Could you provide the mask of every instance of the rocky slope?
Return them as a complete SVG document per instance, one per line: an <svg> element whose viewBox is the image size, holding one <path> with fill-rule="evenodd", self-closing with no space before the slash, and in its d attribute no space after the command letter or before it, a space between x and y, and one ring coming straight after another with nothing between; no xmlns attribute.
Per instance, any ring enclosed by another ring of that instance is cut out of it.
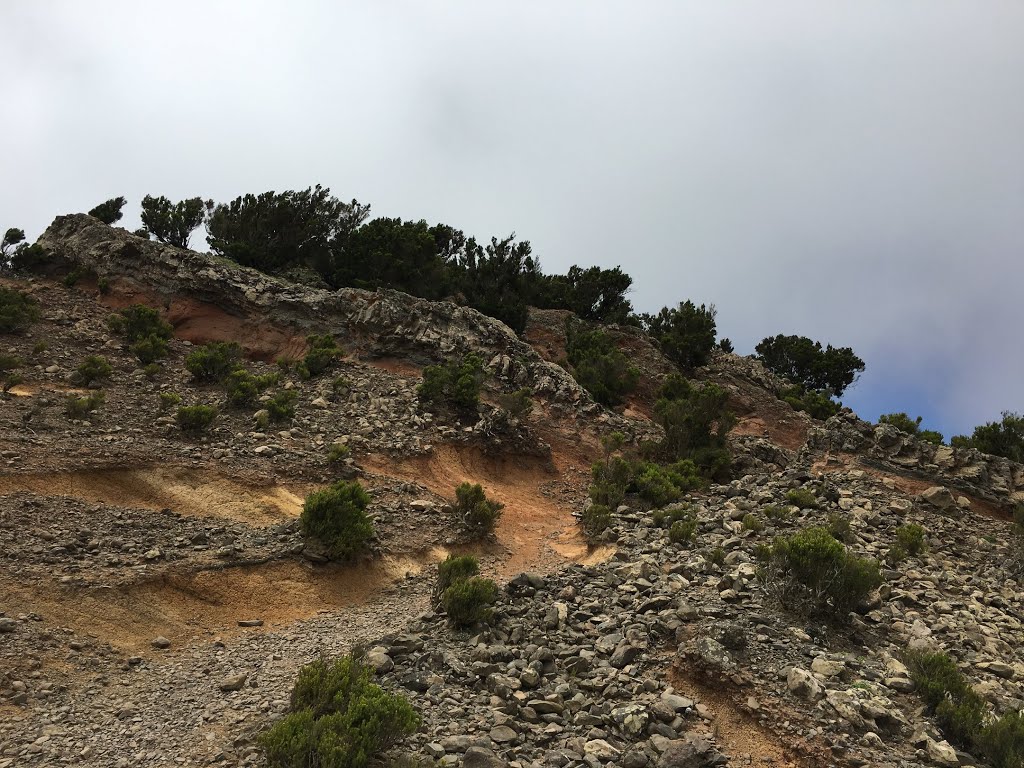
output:
<svg viewBox="0 0 1024 768"><path fill-rule="evenodd" d="M0 768L61 765L107 766L262 765L254 736L285 709L296 670L313 657L363 646L383 685L407 693L425 723L398 751L439 765L665 768L714 765L891 766L971 764L934 729L900 659L908 646L950 653L994 714L1024 708L1024 607L1006 510L1024 497L1024 467L973 452L936 448L844 412L823 424L796 413L775 397L782 385L753 361L722 354L700 376L728 388L740 420L733 437L740 477L687 500L699 523L693 542L674 543L637 499L620 507L602 547L586 547L571 516L582 507L599 437L617 428L633 439L657 432L647 418L654 383L667 364L643 338L623 329L620 338L643 368L647 389L621 415L604 412L558 367L561 314L534 312L524 343L501 324L468 309L391 292L323 291L279 281L200 254L151 243L85 216L59 217L39 242L58 260L94 271L72 289L45 277L15 283L40 299L44 316L28 335L2 337L3 348L28 360L25 379L0 408ZM223 406L220 388L192 383L182 364L191 343L230 338L246 345L253 372L271 372L274 357L301 355L307 333L334 333L344 344L346 391L286 374L278 385L298 392L295 420L264 431L248 413L225 409L205 438L183 436L160 405L161 391ZM845 521L850 551L885 562L880 590L847 624L829 626L776 602L756 576L756 550L775 536ZM359 475L372 494L377 535L372 559L343 568L324 565L302 539L295 518L305 492L341 474ZM420 410L414 393L421 366L466 351L481 354L493 375L485 400L524 385L534 391L534 410L509 429L489 403L464 424ZM449 551L473 551L504 586L493 624L475 633L454 631L429 603L435 563ZM176 328L170 356L150 380L104 323L109 309L139 301L160 307ZM456 483L477 480L508 505L494 542L470 545L445 506ZM107 356L115 369L104 406L91 421L69 420L61 408L76 364L93 352ZM922 525L929 547L897 564L888 559L900 525ZM815 493L817 509L791 507L785 494L795 487ZM337 441L352 447L346 466L329 465L325 449ZM110 292L98 295L96 278L109 280Z"/></svg>

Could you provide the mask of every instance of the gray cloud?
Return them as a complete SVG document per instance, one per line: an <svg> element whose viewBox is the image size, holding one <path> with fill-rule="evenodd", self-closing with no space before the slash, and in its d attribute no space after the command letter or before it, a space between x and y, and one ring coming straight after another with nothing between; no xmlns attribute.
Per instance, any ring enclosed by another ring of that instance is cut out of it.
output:
<svg viewBox="0 0 1024 768"><path fill-rule="evenodd" d="M1 5L0 96L8 109L0 130L0 226L22 226L34 236L58 213L83 209L122 193L135 205L145 193L228 199L245 192L328 184L336 194L372 203L375 213L450 222L482 237L515 231L532 241L547 270L563 270L572 263L621 265L635 277L634 304L646 311L687 298L718 305L720 329L745 353L764 335L796 332L856 349L869 368L847 400L868 419L888 410L909 410L947 432L962 432L1007 408L1020 410L1024 359L1020 354L1024 173L1024 7L1015 2L701 3L474 3L184 2L50 2Z"/></svg>

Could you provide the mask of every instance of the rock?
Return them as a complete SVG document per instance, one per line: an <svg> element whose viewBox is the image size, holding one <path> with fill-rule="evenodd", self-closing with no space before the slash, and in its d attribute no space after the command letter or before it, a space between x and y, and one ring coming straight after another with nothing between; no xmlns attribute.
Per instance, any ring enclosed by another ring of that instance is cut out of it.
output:
<svg viewBox="0 0 1024 768"><path fill-rule="evenodd" d="M938 742L928 738L926 746L928 756L932 763L943 768L954 768L960 765L960 761L957 756L956 752L948 742L944 740Z"/></svg>
<svg viewBox="0 0 1024 768"><path fill-rule="evenodd" d="M612 710L611 715L619 731L629 737L634 739L644 732L651 718L647 707L636 704L630 704Z"/></svg>
<svg viewBox="0 0 1024 768"><path fill-rule="evenodd" d="M16 620L8 617L0 617L0 633L9 633L13 632L17 629L18 623Z"/></svg>
<svg viewBox="0 0 1024 768"><path fill-rule="evenodd" d="M830 678L838 676L845 670L845 664L840 661L836 661L828 660L822 657L817 657L812 661L811 668L812 672L826 678Z"/></svg>
<svg viewBox="0 0 1024 768"><path fill-rule="evenodd" d="M466 749L463 761L463 768L506 768L507 763L495 754L492 750L477 746L473 746Z"/></svg>
<svg viewBox="0 0 1024 768"><path fill-rule="evenodd" d="M370 667L379 675L387 673L394 669L394 663L392 659L383 648L375 648L368 651L363 660Z"/></svg>
<svg viewBox="0 0 1024 768"><path fill-rule="evenodd" d="M263 620L257 619L250 620L238 620L238 627L260 627L264 624Z"/></svg>
<svg viewBox="0 0 1024 768"><path fill-rule="evenodd" d="M170 647L171 641L165 637L159 636L150 642L153 648L160 649L166 649Z"/></svg>
<svg viewBox="0 0 1024 768"><path fill-rule="evenodd" d="M317 397L310 402L311 406L321 409L326 409L330 408L330 403L323 397Z"/></svg>
<svg viewBox="0 0 1024 768"><path fill-rule="evenodd" d="M609 762L614 760L621 754L620 750L614 747L603 739L593 739L585 743L584 748L584 754L594 758L602 762Z"/></svg>
<svg viewBox="0 0 1024 768"><path fill-rule="evenodd" d="M956 502L951 492L946 488L939 486L934 486L927 489L920 494L921 500L940 510L945 510L950 509L956 506Z"/></svg>
<svg viewBox="0 0 1024 768"><path fill-rule="evenodd" d="M609 664L613 667L620 669L633 663L642 653L642 649L631 645L624 641L615 651L609 660Z"/></svg>
<svg viewBox="0 0 1024 768"><path fill-rule="evenodd" d="M518 738L517 731L506 725L500 725L492 728L489 733L490 738L496 743L500 744L511 743L515 742Z"/></svg>
<svg viewBox="0 0 1024 768"><path fill-rule="evenodd" d="M813 700L819 698L822 694L822 685L811 673L798 667L792 667L787 674L787 687L791 692L800 697Z"/></svg>
<svg viewBox="0 0 1024 768"><path fill-rule="evenodd" d="M229 692L241 690L244 686L248 678L248 672L240 672L223 677L218 685L219 689L225 692Z"/></svg>
<svg viewBox="0 0 1024 768"><path fill-rule="evenodd" d="M660 756L657 764L658 768L702 768L709 764L690 741L678 740L671 740Z"/></svg>

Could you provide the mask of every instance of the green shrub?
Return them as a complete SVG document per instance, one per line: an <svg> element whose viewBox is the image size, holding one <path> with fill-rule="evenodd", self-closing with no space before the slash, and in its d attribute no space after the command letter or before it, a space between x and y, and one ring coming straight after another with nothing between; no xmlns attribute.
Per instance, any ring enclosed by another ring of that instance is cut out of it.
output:
<svg viewBox="0 0 1024 768"><path fill-rule="evenodd" d="M652 521L655 526L661 528L670 528L675 522L680 521L690 520L695 518L695 513L692 505L678 505L655 510L652 514Z"/></svg>
<svg viewBox="0 0 1024 768"><path fill-rule="evenodd" d="M763 339L756 347L757 354L765 367L777 374L789 379L805 389L839 397L865 368L864 362L854 354L852 348L835 348L830 345L823 349L821 343L802 336L779 335Z"/></svg>
<svg viewBox="0 0 1024 768"><path fill-rule="evenodd" d="M715 565L720 567L724 566L726 553L724 549L719 546L711 550L708 556L708 561Z"/></svg>
<svg viewBox="0 0 1024 768"><path fill-rule="evenodd" d="M228 377L239 365L242 358L242 350L239 344L232 342L213 342L195 348L187 356L185 360L185 366L197 382L221 381Z"/></svg>
<svg viewBox="0 0 1024 768"><path fill-rule="evenodd" d="M295 408L298 397L298 392L294 389L290 390L281 390L276 393L266 402L265 407L268 412L270 419L275 422L287 421L293 419L295 414Z"/></svg>
<svg viewBox="0 0 1024 768"><path fill-rule="evenodd" d="M696 533L697 521L693 518L677 520L671 524L668 535L670 542L676 544L692 542Z"/></svg>
<svg viewBox="0 0 1024 768"><path fill-rule="evenodd" d="M612 511L608 506L597 503L592 503L583 510L580 520L584 533L589 540L595 540L606 530L610 527L612 520Z"/></svg>
<svg viewBox="0 0 1024 768"><path fill-rule="evenodd" d="M351 449L347 444L341 443L333 443L329 449L327 459L329 463L335 464L344 462L351 454Z"/></svg>
<svg viewBox="0 0 1024 768"><path fill-rule="evenodd" d="M160 404L160 410L164 411L180 404L182 400L181 396L177 393L173 392L162 392L159 394Z"/></svg>
<svg viewBox="0 0 1024 768"><path fill-rule="evenodd" d="M173 327L163 320L157 310L142 304L138 304L118 311L108 317L108 325L113 332L123 337L128 343L135 343L155 336L160 339L170 339L173 333Z"/></svg>
<svg viewBox="0 0 1024 768"><path fill-rule="evenodd" d="M455 510L458 517L476 536L483 536L492 533L504 507L502 503L487 499L482 485L465 482L457 486Z"/></svg>
<svg viewBox="0 0 1024 768"><path fill-rule="evenodd" d="M763 531L765 527L764 522L759 517L752 513L746 513L742 519L742 525L743 529L758 533Z"/></svg>
<svg viewBox="0 0 1024 768"><path fill-rule="evenodd" d="M595 463L592 468L592 484L589 491L590 498L596 503L612 509L617 508L625 498L625 494L634 477L634 464L621 457L611 457L605 462Z"/></svg>
<svg viewBox="0 0 1024 768"><path fill-rule="evenodd" d="M153 362L145 365L142 370L145 377L152 382L162 371L162 367L157 363Z"/></svg>
<svg viewBox="0 0 1024 768"><path fill-rule="evenodd" d="M954 743L965 748L970 748L974 740L981 732L985 716L984 702L972 688L951 657L944 653L908 650L903 657L919 694L936 717L937 722L945 737Z"/></svg>
<svg viewBox="0 0 1024 768"><path fill-rule="evenodd" d="M636 389L640 376L639 369L630 365L627 357L616 347L607 333L599 328L586 328L582 323L569 321L566 325L566 349L570 372L579 384L600 404L611 407L621 404L627 396Z"/></svg>
<svg viewBox="0 0 1024 768"><path fill-rule="evenodd" d="M634 475L630 488L635 489L639 496L658 508L681 499L684 494L701 486L702 480L694 463L689 460L682 460L666 466L645 462L634 470Z"/></svg>
<svg viewBox="0 0 1024 768"><path fill-rule="evenodd" d="M203 223L206 206L200 197L183 200L175 203L163 196L155 198L147 194L141 202L142 211L141 220L147 233L156 237L160 242L187 249L192 231Z"/></svg>
<svg viewBox="0 0 1024 768"><path fill-rule="evenodd" d="M684 370L692 370L706 363L715 345L716 327L716 311L714 306L697 305L688 300L671 309L665 307L656 315L645 314L640 316L641 323L646 331L660 346L663 353Z"/></svg>
<svg viewBox="0 0 1024 768"><path fill-rule="evenodd" d="M951 445L962 448L972 448L991 455L1001 456L1018 463L1024 463L1024 415L1005 411L1000 422L991 422L975 428L971 437L956 436L951 439Z"/></svg>
<svg viewBox="0 0 1024 768"><path fill-rule="evenodd" d="M810 490L806 488L798 488L787 491L786 498L791 504L802 509L818 509L818 501L816 495Z"/></svg>
<svg viewBox="0 0 1024 768"><path fill-rule="evenodd" d="M984 727L974 741L995 768L1024 768L1024 712L1011 712L1006 714Z"/></svg>
<svg viewBox="0 0 1024 768"><path fill-rule="evenodd" d="M496 584L491 580L476 576L455 582L442 593L441 602L450 622L458 627L468 627L489 621L492 614L492 607L497 599L498 591Z"/></svg>
<svg viewBox="0 0 1024 768"><path fill-rule="evenodd" d="M315 378L334 366L342 351L332 336L328 335L311 335L307 337L309 349L299 367L300 375L304 378Z"/></svg>
<svg viewBox="0 0 1024 768"><path fill-rule="evenodd" d="M154 363L154 362L167 356L169 348L167 340L155 335L151 335L130 346L130 350L140 362L146 365Z"/></svg>
<svg viewBox="0 0 1024 768"><path fill-rule="evenodd" d="M919 429L923 418L919 416L913 419L903 412L884 414L879 417L879 424L888 424L907 434L915 436L922 440L935 444L943 444L943 435L937 431Z"/></svg>
<svg viewBox="0 0 1024 768"><path fill-rule="evenodd" d="M761 510L767 519L776 522L788 520L790 516L790 511L788 507L780 505L776 505L772 504L765 507Z"/></svg>
<svg viewBox="0 0 1024 768"><path fill-rule="evenodd" d="M458 361L452 361L442 365L426 367L423 372L423 380L417 390L419 399L425 404L453 408L457 410L469 411L477 408L484 375L483 363L477 355L469 355Z"/></svg>
<svg viewBox="0 0 1024 768"><path fill-rule="evenodd" d="M306 497L301 516L301 522L306 536L318 540L324 547L328 556L335 560L348 560L363 551L374 534L373 526L366 512L370 498L358 482L340 481L324 489L313 492Z"/></svg>
<svg viewBox="0 0 1024 768"><path fill-rule="evenodd" d="M82 267L75 267L63 278L62 282L65 287L72 288L84 277L89 273Z"/></svg>
<svg viewBox="0 0 1024 768"><path fill-rule="evenodd" d="M258 738L270 768L367 768L378 755L417 730L421 720L404 696L388 693L372 681L372 672L350 654L331 663L321 659L301 668L291 698L290 713L267 730Z"/></svg>
<svg viewBox="0 0 1024 768"><path fill-rule="evenodd" d="M98 355L90 355L83 360L76 370L76 378L81 385L87 387L97 381L109 378L113 371L109 363L105 357Z"/></svg>
<svg viewBox="0 0 1024 768"><path fill-rule="evenodd" d="M660 443L649 445L646 451L662 460L672 462L688 459L693 462L704 477L720 481L728 479L731 461L726 438L736 420L727 408L728 392L715 384L706 384L697 389L681 376L674 374L665 379L654 407L655 419L665 432Z"/></svg>
<svg viewBox="0 0 1024 768"><path fill-rule="evenodd" d="M99 408L105 401L105 393L101 391L94 391L83 397L75 396L69 396L65 402L65 413L69 418L78 419L84 419Z"/></svg>
<svg viewBox="0 0 1024 768"><path fill-rule="evenodd" d="M852 528L849 518L842 514L834 513L829 515L828 520L828 529L830 534L838 541L845 543L851 542L853 538Z"/></svg>
<svg viewBox="0 0 1024 768"><path fill-rule="evenodd" d="M759 574L767 589L785 605L805 604L811 611L838 618L844 617L867 597L882 581L877 562L873 560L854 556L825 528L813 527L801 531L789 537L777 537L773 545L762 550L762 556L766 561Z"/></svg>
<svg viewBox="0 0 1024 768"><path fill-rule="evenodd" d="M532 396L532 391L528 388L523 388L510 393L503 393L498 396L498 404L502 408L513 418L520 419L531 411L533 406Z"/></svg>
<svg viewBox="0 0 1024 768"><path fill-rule="evenodd" d="M935 709L936 722L946 739L953 744L969 749L982 730L986 715L984 701L973 690L969 690L962 698L956 701L948 699L942 701Z"/></svg>
<svg viewBox="0 0 1024 768"><path fill-rule="evenodd" d="M334 400L339 400L347 396L351 390L352 385L350 380L343 376L338 376L331 383L332 396Z"/></svg>
<svg viewBox="0 0 1024 768"><path fill-rule="evenodd" d="M34 297L22 293L16 290L0 286L0 333L12 333L24 331L40 318L40 311L38 303Z"/></svg>
<svg viewBox="0 0 1024 768"><path fill-rule="evenodd" d="M98 219L105 224L112 225L121 219L123 214L121 210L126 203L126 199L120 196L108 200L91 209L87 214Z"/></svg>
<svg viewBox="0 0 1024 768"><path fill-rule="evenodd" d="M5 394L10 391L13 387L25 381L21 374L15 370L23 365L23 361L18 356L5 353L0 353L0 382L2 382L0 389Z"/></svg>
<svg viewBox="0 0 1024 768"><path fill-rule="evenodd" d="M801 385L794 385L783 392L780 398L795 410L808 413L812 418L824 421L838 413L842 405L831 398L827 393L814 390L805 390Z"/></svg>
<svg viewBox="0 0 1024 768"><path fill-rule="evenodd" d="M32 351L34 355L40 355L44 353L49 349L49 345L48 341L44 340L40 340L33 345L33 349Z"/></svg>
<svg viewBox="0 0 1024 768"><path fill-rule="evenodd" d="M192 406L183 406L178 409L176 416L177 423L182 432L193 434L199 434L208 429L218 415L215 407L201 404Z"/></svg>
<svg viewBox="0 0 1024 768"><path fill-rule="evenodd" d="M912 556L919 556L925 549L925 531L922 526L914 524L907 524L897 528L896 533L897 545L908 554Z"/></svg>
<svg viewBox="0 0 1024 768"><path fill-rule="evenodd" d="M479 574L479 564L477 558L471 555L450 555L438 565L438 576L433 593L435 603L439 603L441 595L450 587L457 582L466 580Z"/></svg>
<svg viewBox="0 0 1024 768"><path fill-rule="evenodd" d="M227 402L230 407L239 408L246 408L252 406L256 401L261 391L260 380L244 368L237 368L228 374L224 380L224 384Z"/></svg>

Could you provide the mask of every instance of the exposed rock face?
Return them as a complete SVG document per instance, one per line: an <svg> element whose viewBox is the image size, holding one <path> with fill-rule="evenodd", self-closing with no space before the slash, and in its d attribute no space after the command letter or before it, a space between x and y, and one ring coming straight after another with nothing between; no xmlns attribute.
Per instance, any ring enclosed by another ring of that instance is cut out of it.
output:
<svg viewBox="0 0 1024 768"><path fill-rule="evenodd" d="M866 463L932 480L932 484L955 488L995 503L1007 506L1024 501L1024 466L1001 457L984 454L979 451L929 443L902 432L889 425L873 425L859 419L849 411L844 411L810 431L804 455L826 451L832 454L858 454ZM953 507L945 493L935 498L948 508Z"/></svg>
<svg viewBox="0 0 1024 768"><path fill-rule="evenodd" d="M589 403L589 396L561 367L545 361L504 324L477 311L448 302L432 302L395 291L369 291L345 288L332 292L283 281L216 257L146 240L120 228L108 226L83 213L57 217L37 242L52 256L90 269L116 283L118 291L157 297L169 305L175 297L186 296L222 311L240 323L265 324L269 317L277 327L300 337L311 332L333 333L352 347L366 345L368 354L386 356L400 352L406 357L426 363L465 353L479 353L492 372L515 387L529 386L534 392L563 403ZM256 343L256 338L242 339L243 346Z"/></svg>

